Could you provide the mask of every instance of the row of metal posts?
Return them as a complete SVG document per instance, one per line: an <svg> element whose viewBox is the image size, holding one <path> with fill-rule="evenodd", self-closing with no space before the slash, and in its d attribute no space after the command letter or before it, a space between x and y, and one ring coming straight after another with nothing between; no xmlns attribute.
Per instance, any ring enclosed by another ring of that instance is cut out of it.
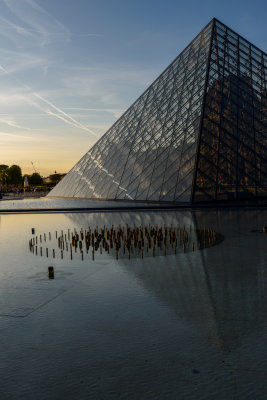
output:
<svg viewBox="0 0 267 400"><path fill-rule="evenodd" d="M94 230L90 229L83 231L82 227L79 233L75 229L71 233L69 228L66 235L62 230L60 236L56 230L55 235L58 246L61 252L61 257L63 260L63 253L70 250L70 258L73 259L73 248L76 254L78 247L83 261L84 258L83 247L84 242L87 255L91 246L92 248L92 257L94 261L95 252L99 249L101 255L103 248L108 254L114 247L116 254L116 259L118 259L120 249L123 249L123 254L128 253L129 260L135 249L139 251L140 255L143 259L145 247L147 254L152 247L152 254L154 258L157 247L166 256L170 245L175 255L177 252L177 247L180 245L185 253L188 248L190 235L194 232L198 242L192 242L192 251L216 244L217 237L215 231L210 229L194 229L190 226L189 231L184 228L173 228L161 227L149 225L147 228L142 226L130 228L128 226L121 228L121 226L114 228L113 226L109 229L105 227L99 230L97 226ZM30 239L29 244L30 251L38 253L37 247L38 243L38 235ZM45 233L39 236L40 244L48 239ZM49 257L49 250L46 246L46 256ZM43 250L40 246L40 255L43 256ZM51 241L51 231L48 234L49 241ZM52 252L55 259L55 248Z"/></svg>

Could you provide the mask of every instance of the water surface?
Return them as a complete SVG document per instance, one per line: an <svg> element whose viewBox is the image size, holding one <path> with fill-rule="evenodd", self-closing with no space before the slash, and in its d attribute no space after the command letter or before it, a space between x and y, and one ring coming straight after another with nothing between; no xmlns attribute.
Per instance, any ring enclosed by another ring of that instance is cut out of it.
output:
<svg viewBox="0 0 267 400"><path fill-rule="evenodd" d="M206 399L266 399L266 291L267 235L259 232L267 223L267 211L260 209L240 209L242 210L158 212L136 212L45 214L0 215L0 327L1 349L0 355L1 399ZM173 225L211 228L224 235L224 240L218 245L205 249L172 255L118 260L111 254L96 254L94 260L90 256L83 261L79 259L43 257L29 252L28 242L31 237L31 228L35 227L36 235L70 229L107 226L122 225ZM49 280L47 274L49 264L55 267L55 279Z"/></svg>

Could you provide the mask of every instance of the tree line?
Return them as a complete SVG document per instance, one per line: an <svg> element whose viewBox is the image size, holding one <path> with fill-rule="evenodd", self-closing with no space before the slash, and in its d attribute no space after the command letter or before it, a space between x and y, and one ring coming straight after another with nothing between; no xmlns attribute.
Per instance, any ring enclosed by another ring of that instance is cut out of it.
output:
<svg viewBox="0 0 267 400"><path fill-rule="evenodd" d="M39 173L36 173L36 172L31 175L22 175L22 171L20 166L16 165L13 165L9 166L4 164L0 164L0 184L2 188L15 187L20 187L24 185L25 176L26 177L27 177L29 185L32 186L36 186L41 185L43 184L43 180Z"/></svg>

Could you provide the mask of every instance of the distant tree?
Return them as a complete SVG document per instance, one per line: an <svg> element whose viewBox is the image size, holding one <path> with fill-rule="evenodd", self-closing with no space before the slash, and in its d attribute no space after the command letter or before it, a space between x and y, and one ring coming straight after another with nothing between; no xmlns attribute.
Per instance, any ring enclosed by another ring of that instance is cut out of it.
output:
<svg viewBox="0 0 267 400"><path fill-rule="evenodd" d="M12 166L8 168L7 172L8 178L8 183L12 185L18 185L22 183L22 173L21 168L17 165L12 165Z"/></svg>
<svg viewBox="0 0 267 400"><path fill-rule="evenodd" d="M8 180L8 172L9 166L4 164L1 164L0 167L0 184L2 185L6 185Z"/></svg>
<svg viewBox="0 0 267 400"><path fill-rule="evenodd" d="M41 185L43 184L43 180L39 173L33 173L32 175L28 177L29 183L30 185L35 186Z"/></svg>

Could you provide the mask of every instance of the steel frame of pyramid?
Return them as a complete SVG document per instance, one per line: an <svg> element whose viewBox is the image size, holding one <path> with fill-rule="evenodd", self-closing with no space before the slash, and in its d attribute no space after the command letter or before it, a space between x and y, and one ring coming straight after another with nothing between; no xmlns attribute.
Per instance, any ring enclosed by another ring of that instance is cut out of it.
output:
<svg viewBox="0 0 267 400"><path fill-rule="evenodd" d="M185 49L83 157L51 192L47 196L56 197L123 200L157 202L182 202L191 203L256 199L267 198L267 55L216 19L213 19Z"/></svg>

